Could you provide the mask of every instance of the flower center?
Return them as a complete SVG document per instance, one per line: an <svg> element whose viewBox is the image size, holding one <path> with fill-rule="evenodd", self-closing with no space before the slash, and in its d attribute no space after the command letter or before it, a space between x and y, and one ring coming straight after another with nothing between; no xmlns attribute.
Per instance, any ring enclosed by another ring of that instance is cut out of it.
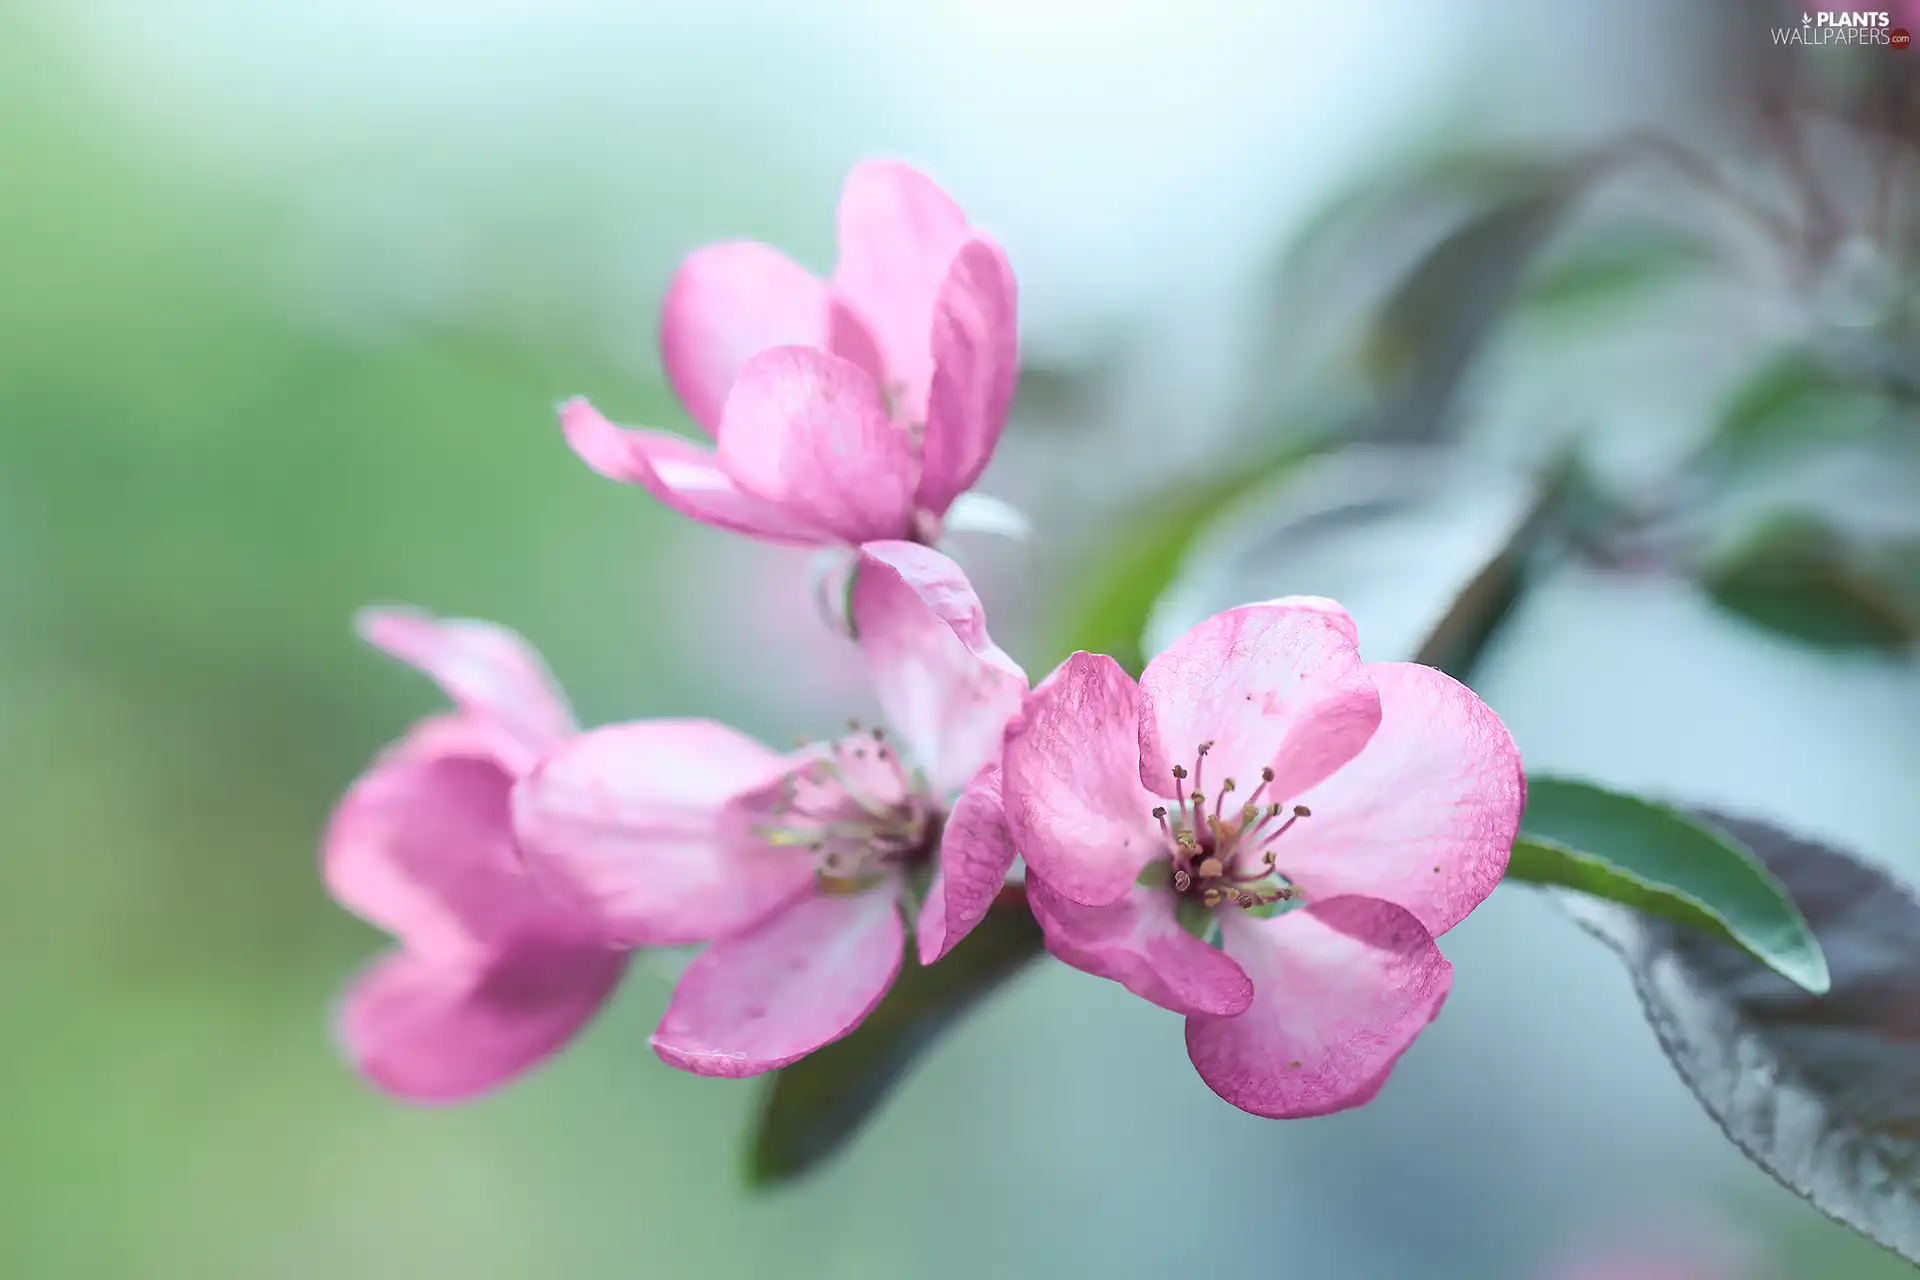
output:
<svg viewBox="0 0 1920 1280"><path fill-rule="evenodd" d="M1192 772L1177 764L1172 769L1176 799L1174 807L1156 806L1152 811L1170 845L1171 888L1209 908L1228 903L1247 910L1293 900L1297 889L1277 868L1274 844L1301 819L1312 816L1307 806L1261 801L1276 776L1270 766L1262 769L1260 783L1236 807L1229 809L1230 798L1239 790L1235 778L1224 778L1209 807L1204 789L1204 762L1213 744L1209 742L1198 745Z"/></svg>
<svg viewBox="0 0 1920 1280"><path fill-rule="evenodd" d="M884 728L863 729L856 720L846 735L814 746L815 757L784 777L768 814L770 821L754 831L770 845L804 847L816 857L816 882L821 892L841 894L866 891L893 875L918 872L929 864L938 846L945 815L918 773L907 768L887 740Z"/></svg>

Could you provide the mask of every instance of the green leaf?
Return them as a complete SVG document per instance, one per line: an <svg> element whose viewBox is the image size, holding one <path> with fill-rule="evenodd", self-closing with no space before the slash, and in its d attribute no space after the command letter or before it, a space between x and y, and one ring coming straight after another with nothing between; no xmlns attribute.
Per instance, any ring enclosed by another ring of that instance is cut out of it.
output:
<svg viewBox="0 0 1920 1280"><path fill-rule="evenodd" d="M1270 323L1262 326L1247 396L1254 405L1294 404L1304 388L1323 400L1340 400L1352 424L1368 439L1409 442L1437 439L1452 422L1452 392L1505 311L1515 281L1543 237L1578 160L1516 152L1465 151L1428 145L1367 175L1320 205L1290 239L1278 264Z"/></svg>
<svg viewBox="0 0 1920 1280"><path fill-rule="evenodd" d="M1584 237L1543 261L1529 276L1516 303L1534 314L1567 315L1635 298L1663 281L1713 262L1711 248L1698 237L1668 223L1640 222Z"/></svg>
<svg viewBox="0 0 1920 1280"><path fill-rule="evenodd" d="M1920 539L1870 543L1851 538L1811 513L1793 512L1773 517L1701 568L1701 583L1718 605L1754 623L1804 642L1826 648L1903 651L1920 639Z"/></svg>
<svg viewBox="0 0 1920 1280"><path fill-rule="evenodd" d="M1277 263L1275 289L1288 301L1304 290L1354 280L1355 268L1376 260L1383 246L1395 247L1414 239L1430 240L1434 217L1439 214L1456 223L1478 210L1534 192L1562 170L1562 160L1523 152L1417 146L1401 159L1369 173L1334 193L1300 224Z"/></svg>
<svg viewBox="0 0 1920 1280"><path fill-rule="evenodd" d="M912 954L905 958L891 991L853 1033L776 1072L767 1085L749 1159L748 1180L755 1187L772 1187L809 1171L847 1145L917 1059L959 1016L1043 951L1042 936L1019 887L1005 888L981 924L945 957L932 966L920 966Z"/></svg>
<svg viewBox="0 0 1920 1280"><path fill-rule="evenodd" d="M1746 1155L1820 1210L1915 1263L1920 1263L1920 1023L1920 905L1910 886L1846 852L1797 838L1761 822L1704 812L1701 819L1745 842L1802 906L1832 965L1831 990L1810 996L1741 954L1689 929L1589 900L1569 899L1574 916L1621 955L1664 1052L1704 1108Z"/></svg>
<svg viewBox="0 0 1920 1280"><path fill-rule="evenodd" d="M1804 446L1830 446L1841 441L1876 437L1910 418L1888 397L1863 379L1846 374L1812 352L1795 347L1762 363L1733 394L1713 432L1707 457L1722 466L1747 466L1776 460Z"/></svg>
<svg viewBox="0 0 1920 1280"><path fill-rule="evenodd" d="M1709 933L1741 948L1784 977L1814 993L1826 992L1830 981L1825 957L1800 911L1781 884L1739 840L1664 806L1579 781L1533 776L1529 778L1527 807L1507 874L1508 879L1572 889Z"/></svg>
<svg viewBox="0 0 1920 1280"><path fill-rule="evenodd" d="M1438 241L1415 266L1385 303L1366 342L1365 365L1378 381L1403 387L1406 405L1430 405L1432 411L1413 421L1397 423L1393 439L1422 440L1432 437L1442 405L1511 300L1530 263L1565 210L1569 193L1566 183L1553 181L1480 211Z"/></svg>

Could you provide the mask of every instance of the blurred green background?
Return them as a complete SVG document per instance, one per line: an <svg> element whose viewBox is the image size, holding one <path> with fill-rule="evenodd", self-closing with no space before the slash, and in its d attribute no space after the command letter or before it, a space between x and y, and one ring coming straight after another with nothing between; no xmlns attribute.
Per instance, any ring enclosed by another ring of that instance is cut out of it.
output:
<svg viewBox="0 0 1920 1280"><path fill-rule="evenodd" d="M435 694L350 639L353 610L384 599L509 623L540 645L588 722L658 714L715 714L773 736L865 709L846 656L812 634L795 556L732 545L586 473L559 441L552 405L583 391L621 420L683 425L653 361L653 308L678 256L702 241L750 233L826 267L839 176L869 152L924 161L1009 247L1021 276L1031 369L1018 420L985 488L1033 507L1057 542L980 554L996 634L1033 667L1052 656L1053 604L1089 571L1083 548L1125 503L1152 510L1163 477L1239 455L1218 354L1233 295L1305 214L1377 155L1490 135L1565 147L1723 93L1693 62L1698 32L1654 5L1502 17L1493 6L1389 7L1368 24L1284 5L932 6L827 5L779 18L750 5L74 3L0 4L0 1275L111 1277L1266 1275L1522 1277L1623 1239L1738 1258L1731 1275L1891 1277L1903 1269L1783 1193L1726 1147L1663 1065L1616 967L1537 899L1509 888L1449 939L1457 994L1378 1104L1354 1115L1279 1127L1230 1112L1190 1076L1171 1017L1060 967L1031 971L926 1061L849 1157L793 1192L750 1200L736 1177L753 1088L671 1073L645 1047L666 986L640 971L580 1046L504 1095L459 1110L411 1111L379 1098L342 1067L326 1037L329 1004L382 940L328 902L314 872L315 837L339 791ZM1920 689L1909 661L1811 651L1718 615L1686 584L1572 572L1538 591L1488 658L1483 686L1535 763L1772 816L1915 870ZM1108 349L1125 350L1126 407L1096 388ZM781 667L805 657L824 673L796 689Z"/></svg>

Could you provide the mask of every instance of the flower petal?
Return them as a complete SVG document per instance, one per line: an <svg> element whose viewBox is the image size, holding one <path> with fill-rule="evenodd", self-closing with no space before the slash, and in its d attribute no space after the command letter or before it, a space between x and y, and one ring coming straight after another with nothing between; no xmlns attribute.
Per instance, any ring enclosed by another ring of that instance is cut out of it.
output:
<svg viewBox="0 0 1920 1280"><path fill-rule="evenodd" d="M785 758L732 729L706 720L655 720L608 726L578 736L541 762L513 793L513 818L527 865L554 893L597 921L607 940L630 946L673 946L708 940L750 925L812 886L813 862L800 850L773 847L727 819L729 800L780 777L790 765Z"/></svg>
<svg viewBox="0 0 1920 1280"><path fill-rule="evenodd" d="M1037 688L1008 732L1004 749L1003 786L1007 819L1017 848L1031 870L1062 896L1091 907L1110 904L1126 896L1142 866L1167 851L1152 811L1159 799L1140 785L1138 774L1138 690L1129 676L1108 656L1076 652Z"/></svg>
<svg viewBox="0 0 1920 1280"><path fill-rule="evenodd" d="M843 188L838 211L839 260L832 281L833 292L865 323L885 362L888 388L904 421L923 423L933 370L932 335L936 303L954 258L970 236L964 213L935 183L912 167L895 162L871 161L855 166Z"/></svg>
<svg viewBox="0 0 1920 1280"><path fill-rule="evenodd" d="M1254 1114L1278 1119L1325 1115L1364 1104L1377 1094L1398 1058L1438 1013L1451 987L1452 968L1417 919L1392 903L1342 896L1266 919L1231 915L1223 921L1224 945L1253 981L1256 996L1247 1011L1234 1018L1190 1017L1185 1030L1189 1055L1204 1081L1227 1102Z"/></svg>
<svg viewBox="0 0 1920 1280"><path fill-rule="evenodd" d="M492 718L455 712L425 717L413 725L399 742L392 745L381 757L382 761L401 758L424 761L455 757L476 759L492 763L516 776L534 756L517 734Z"/></svg>
<svg viewBox="0 0 1920 1280"><path fill-rule="evenodd" d="M886 722L901 737L937 793L944 795L968 782L982 766L998 758L1002 733L1028 691L1025 673L988 636L983 607L959 565L941 553L911 542L885 541L862 545L851 598L853 622Z"/></svg>
<svg viewBox="0 0 1920 1280"><path fill-rule="evenodd" d="M1460 921L1492 891L1504 874L1525 803L1525 781L1518 749L1496 714L1470 690L1442 672L1417 664L1395 663L1369 666L1383 708L1380 728L1357 757L1305 796L1312 812L1275 845L1282 869L1314 899L1355 894L1391 901L1409 910L1436 937Z"/></svg>
<svg viewBox="0 0 1920 1280"><path fill-rule="evenodd" d="M940 959L985 918L1003 887L1017 853L1004 815L999 769L989 764L955 802L942 834L937 872L915 930L920 963L929 965Z"/></svg>
<svg viewBox="0 0 1920 1280"><path fill-rule="evenodd" d="M1306 609L1322 614L1357 646L1359 641L1357 625L1341 604L1327 597L1307 595L1292 595L1256 602L1267 607Z"/></svg>
<svg viewBox="0 0 1920 1280"><path fill-rule="evenodd" d="M668 287L661 318L661 355L669 381L692 417L711 434L717 432L726 395L748 358L762 350L786 344L828 348L831 328L831 296L826 283L772 247L754 241L733 241L707 246L687 256Z"/></svg>
<svg viewBox="0 0 1920 1280"><path fill-rule="evenodd" d="M1124 898L1102 908L1080 905L1050 890L1044 881L1028 876L1028 899L1056 957L1082 970L1112 980L1157 1005L1180 1014L1232 1016L1248 1008L1254 997L1254 986L1235 959L1185 930L1176 919L1177 897L1169 891L1135 885Z"/></svg>
<svg viewBox="0 0 1920 1280"><path fill-rule="evenodd" d="M1012 403L1018 368L1015 281L1003 252L989 240L975 239L962 246L943 284L933 321L932 346L934 366L925 420L924 465L918 488L918 505L937 514L945 512L957 496L969 490L992 457Z"/></svg>
<svg viewBox="0 0 1920 1280"><path fill-rule="evenodd" d="M586 937L589 930L543 892L522 867L509 816L509 797L514 778L498 762L474 757L431 757L400 750L388 753L352 786L335 811L322 842L322 874L332 895L351 911L402 939L410 950L448 963L469 961L524 935L572 931Z"/></svg>
<svg viewBox="0 0 1920 1280"><path fill-rule="evenodd" d="M761 352L748 361L728 398L719 435L718 464L743 490L779 507L792 518L848 543L905 536L910 532L918 461L909 432L889 419L871 375L844 359L805 347L780 347Z"/></svg>
<svg viewBox="0 0 1920 1280"><path fill-rule="evenodd" d="M669 1064L700 1075L738 1077L756 1075L784 1066L849 1033L876 1007L890 987L901 963L905 935L892 886L852 896L811 895L747 932L719 941L696 958L682 977L652 1041L656 1053Z"/></svg>
<svg viewBox="0 0 1920 1280"><path fill-rule="evenodd" d="M659 501L693 519L715 527L771 541L805 546L838 540L835 535L773 502L741 488L721 467L713 451L669 433L643 429L625 429L612 424L583 399L574 398L559 409L563 430L574 452L597 473L620 482L640 485Z"/></svg>
<svg viewBox="0 0 1920 1280"><path fill-rule="evenodd" d="M386 1092L418 1103L459 1101L503 1085L557 1051L590 1020L621 979L627 956L597 946L518 947L478 965L446 965L403 951L386 956L363 973L341 1005L336 1030L355 1067Z"/></svg>
<svg viewBox="0 0 1920 1280"><path fill-rule="evenodd" d="M1229 609L1195 626L1149 664L1141 676L1140 781L1163 797L1175 795L1174 766L1194 770L1200 744L1212 743L1202 778L1204 794L1212 794L1223 779L1233 776L1246 796L1266 766L1276 773L1261 802L1290 802L1354 757L1379 725L1379 701L1359 656L1351 621L1315 603L1288 600Z"/></svg>
<svg viewBox="0 0 1920 1280"><path fill-rule="evenodd" d="M573 732L572 712L538 653L517 633L495 624L467 619L439 619L411 609L387 607L363 610L356 619L356 629L363 639L432 678L465 713L493 721L507 731L522 749L515 755L537 754Z"/></svg>

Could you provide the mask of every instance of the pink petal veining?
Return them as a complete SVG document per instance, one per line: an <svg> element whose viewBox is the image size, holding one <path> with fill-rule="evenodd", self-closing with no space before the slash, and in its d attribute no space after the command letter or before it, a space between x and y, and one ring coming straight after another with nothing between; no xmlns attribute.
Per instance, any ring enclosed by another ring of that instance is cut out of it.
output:
<svg viewBox="0 0 1920 1280"><path fill-rule="evenodd" d="M676 946L707 940L745 927L812 887L813 863L802 849L772 848L743 825L726 821L728 807L738 794L770 783L791 768L791 761L743 735L709 720L656 720L609 726L580 735L542 762L514 791L514 821L527 864L551 889L598 923L608 941L628 946Z"/></svg>
<svg viewBox="0 0 1920 1280"><path fill-rule="evenodd" d="M1359 656L1350 621L1344 625L1321 608L1282 603L1244 606L1223 612L1196 626L1150 662L1141 677L1140 781L1164 797L1174 796L1173 766L1194 769L1198 745L1212 743L1205 772L1216 782L1233 775L1245 788L1264 766L1276 770L1270 798L1286 803L1334 772L1361 750L1379 722L1378 698Z"/></svg>
<svg viewBox="0 0 1920 1280"><path fill-rule="evenodd" d="M1451 967L1417 919L1395 905L1355 896L1324 900L1268 919L1228 916L1223 921L1224 945L1252 980L1256 992L1251 1006L1235 1018L1189 1018L1186 1036L1190 1057L1203 1079L1222 1098L1245 1111L1272 1118L1297 1118L1326 1114L1362 1105L1377 1094L1397 1060L1438 1013L1451 986Z"/></svg>
<svg viewBox="0 0 1920 1280"><path fill-rule="evenodd" d="M1109 657L1076 652L1032 694L1007 736L1003 768L1006 814L1016 845L1031 870L1062 896L1092 907L1114 902L1128 894L1141 867L1167 851L1152 809L1162 802L1139 781L1138 690L1131 678Z"/></svg>
<svg viewBox="0 0 1920 1280"><path fill-rule="evenodd" d="M848 543L907 536L912 530L913 494L920 466L908 431L890 418L871 376L848 360L809 348L788 346L759 352L746 363L728 396L719 433L718 464L739 488L776 507L788 517Z"/></svg>
<svg viewBox="0 0 1920 1280"><path fill-rule="evenodd" d="M1442 672L1414 664L1374 664L1369 669L1383 705L1381 726L1355 760L1305 795L1314 815L1286 835L1285 870L1313 899L1355 894L1389 900L1411 911L1435 936L1449 930L1490 894L1504 874L1525 803L1525 780L1517 748L1499 718L1472 692Z"/></svg>

